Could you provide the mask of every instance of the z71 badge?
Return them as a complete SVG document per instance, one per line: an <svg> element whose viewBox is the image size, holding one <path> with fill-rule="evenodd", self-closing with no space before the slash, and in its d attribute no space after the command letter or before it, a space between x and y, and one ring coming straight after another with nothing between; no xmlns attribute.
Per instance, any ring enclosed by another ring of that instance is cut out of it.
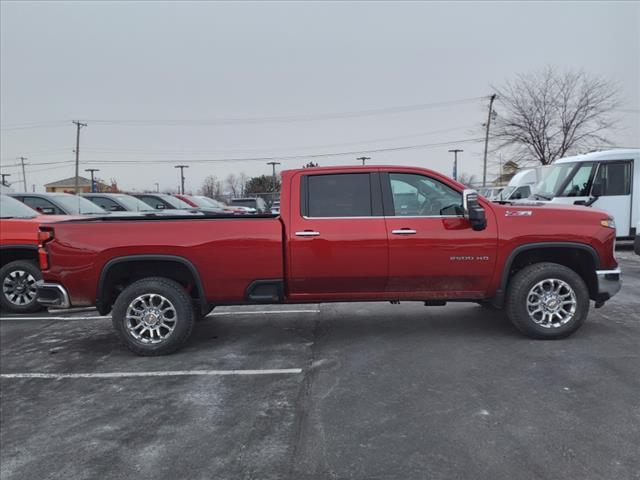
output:
<svg viewBox="0 0 640 480"><path fill-rule="evenodd" d="M532 216L532 211L523 210L519 211L514 211L508 210L504 213L506 217L519 217Z"/></svg>

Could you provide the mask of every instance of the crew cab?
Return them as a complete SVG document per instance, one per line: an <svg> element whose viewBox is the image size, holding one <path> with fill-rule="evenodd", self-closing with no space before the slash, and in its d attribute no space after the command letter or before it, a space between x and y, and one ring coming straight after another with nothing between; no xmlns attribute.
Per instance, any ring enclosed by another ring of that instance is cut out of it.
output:
<svg viewBox="0 0 640 480"><path fill-rule="evenodd" d="M583 206L494 204L440 173L420 168L389 166L356 166L283 171L280 216L266 214L251 216L213 215L137 218L88 218L41 226L40 258L44 281L38 283L38 297L41 304L67 307L95 305L103 315L111 311L116 332L126 346L139 355L168 354L183 345L191 333L195 320L219 305L361 301L423 301L427 305L442 305L449 301L467 301L505 310L516 327L529 337L545 339L567 337L585 322L592 299L599 308L620 289L620 272L614 254L615 226L607 213Z"/></svg>

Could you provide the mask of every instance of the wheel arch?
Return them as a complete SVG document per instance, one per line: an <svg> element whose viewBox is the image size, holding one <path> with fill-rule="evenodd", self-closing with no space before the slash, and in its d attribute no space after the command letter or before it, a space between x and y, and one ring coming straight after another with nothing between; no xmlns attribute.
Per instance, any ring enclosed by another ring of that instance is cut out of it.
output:
<svg viewBox="0 0 640 480"><path fill-rule="evenodd" d="M192 283L195 290L200 308L204 312L209 312L209 307L204 288L199 272L193 263L185 257L174 255L156 254L144 254L140 255L129 255L112 258L103 267L100 274L97 291L96 307L101 314L105 314L110 311L117 296L116 283L118 279L126 280L128 285L139 279L151 276L160 276L177 281L182 284ZM136 267L136 271L130 275L126 273L129 269Z"/></svg>
<svg viewBox="0 0 640 480"><path fill-rule="evenodd" d="M500 284L492 303L496 306L501 308L504 304L506 293L510 279L524 266L531 264L551 261L565 266L572 269L582 277L586 284L592 300L597 293L597 280L595 271L599 268L600 263L598 254L594 248L586 244L571 242L539 242L520 245L511 251L502 269Z"/></svg>
<svg viewBox="0 0 640 480"><path fill-rule="evenodd" d="M4 245L0 247L0 268L11 262L18 260L31 260L38 264L37 246L33 245Z"/></svg>

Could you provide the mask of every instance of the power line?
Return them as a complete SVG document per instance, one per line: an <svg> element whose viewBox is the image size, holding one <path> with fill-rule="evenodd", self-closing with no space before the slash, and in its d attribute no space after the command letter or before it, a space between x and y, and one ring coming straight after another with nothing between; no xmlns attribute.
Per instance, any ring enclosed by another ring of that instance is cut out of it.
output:
<svg viewBox="0 0 640 480"><path fill-rule="evenodd" d="M50 122L38 122L22 124L12 125L8 125L0 127L0 130L5 131L19 130L30 129L44 128L59 127L68 125L67 121L54 121Z"/></svg>
<svg viewBox="0 0 640 480"><path fill-rule="evenodd" d="M359 150L336 152L282 156L241 157L235 158L207 159L194 159L184 160L193 163L241 162L252 161L291 160L321 158L339 156L351 156L355 155L419 149L434 147L447 146L454 144L480 142L484 138L471 138L473 139L455 140L444 142L425 144L409 145L366 150ZM82 163L91 164L171 164L172 160L138 160L134 161L126 160L87 160Z"/></svg>
<svg viewBox="0 0 640 480"><path fill-rule="evenodd" d="M447 101L370 109L364 110L318 114L292 115L236 118L190 119L175 119L155 120L151 119L139 120L109 119L90 119L84 121L103 126L117 125L130 126L195 126L239 124L274 123L286 123L359 117L400 113L467 104L486 98L485 96L480 96ZM56 127L65 125L66 121L54 121L50 122L39 122L23 124L1 126L0 130L5 131L38 128Z"/></svg>
<svg viewBox="0 0 640 480"><path fill-rule="evenodd" d="M234 153L248 153L279 152L289 150L297 150L320 149L356 145L365 145L369 143L373 143L398 140L444 133L472 128L476 125L463 126L411 134L355 141L327 144L286 147L263 148L243 149L234 149L213 151L207 150L186 150L182 149L172 150L157 150L138 148L89 147L84 149L84 151L95 153L127 153L145 155L173 155L177 154L210 155Z"/></svg>

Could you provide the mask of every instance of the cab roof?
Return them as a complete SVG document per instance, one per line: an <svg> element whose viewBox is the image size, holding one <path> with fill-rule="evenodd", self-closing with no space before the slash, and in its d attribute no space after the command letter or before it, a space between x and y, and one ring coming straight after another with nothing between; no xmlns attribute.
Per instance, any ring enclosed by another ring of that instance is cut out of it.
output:
<svg viewBox="0 0 640 480"><path fill-rule="evenodd" d="M555 161L554 163L557 164L573 162L598 161L640 159L640 149L613 149L609 150L594 152L562 158Z"/></svg>

